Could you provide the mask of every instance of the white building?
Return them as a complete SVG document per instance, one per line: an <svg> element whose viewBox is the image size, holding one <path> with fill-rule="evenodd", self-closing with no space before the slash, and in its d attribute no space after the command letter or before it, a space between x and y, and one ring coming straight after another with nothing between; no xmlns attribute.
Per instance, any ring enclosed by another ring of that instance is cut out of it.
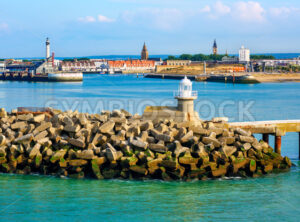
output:
<svg viewBox="0 0 300 222"><path fill-rule="evenodd" d="M239 51L239 61L242 62L250 62L250 50L246 48L243 46L242 46Z"/></svg>
<svg viewBox="0 0 300 222"><path fill-rule="evenodd" d="M191 60L167 60L167 66L189 66L191 64Z"/></svg>
<svg viewBox="0 0 300 222"><path fill-rule="evenodd" d="M274 60L270 59L266 59L264 60L259 60L258 63L260 65L265 64L265 66L284 66L293 65L300 66L300 59L276 59Z"/></svg>
<svg viewBox="0 0 300 222"><path fill-rule="evenodd" d="M148 58L148 60L156 61L155 62L155 66L162 65L163 65L163 60L160 58Z"/></svg>
<svg viewBox="0 0 300 222"><path fill-rule="evenodd" d="M228 56L224 56L223 58L222 56L222 62L233 63L235 63L239 61L239 58L235 57L237 56L232 57Z"/></svg>
<svg viewBox="0 0 300 222"><path fill-rule="evenodd" d="M6 66L4 61L0 61L0 73L2 73L6 71Z"/></svg>
<svg viewBox="0 0 300 222"><path fill-rule="evenodd" d="M96 70L99 71L103 71L108 70L109 67L108 62L106 59L90 59L91 62L95 62L94 63L96 67Z"/></svg>

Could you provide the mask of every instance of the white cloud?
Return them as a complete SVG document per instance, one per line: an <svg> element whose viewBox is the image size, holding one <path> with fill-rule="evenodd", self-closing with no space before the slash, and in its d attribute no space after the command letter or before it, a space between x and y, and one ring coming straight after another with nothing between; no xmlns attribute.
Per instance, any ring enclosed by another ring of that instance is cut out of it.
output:
<svg viewBox="0 0 300 222"><path fill-rule="evenodd" d="M200 9L201 14L202 13L208 13L208 17L211 19L218 19L218 18L226 15L230 13L231 12L231 8L228 6L222 3L222 1L216 1L215 3L211 5L212 6L206 5L204 8Z"/></svg>
<svg viewBox="0 0 300 222"><path fill-rule="evenodd" d="M227 17L227 18L231 17L231 19L236 20L240 22L261 22L265 21L265 16L266 12L259 2L251 1L241 1L228 5L224 4L221 0L219 0L211 4L206 6L200 10L200 13L207 13L208 18L213 19L219 19L222 17Z"/></svg>
<svg viewBox="0 0 300 222"><path fill-rule="evenodd" d="M120 19L125 22L128 23L132 23L135 15L133 12L127 10L123 12L122 12L120 16Z"/></svg>
<svg viewBox="0 0 300 222"><path fill-rule="evenodd" d="M0 23L0 31L8 31L9 27L8 24L3 22L4 23Z"/></svg>
<svg viewBox="0 0 300 222"><path fill-rule="evenodd" d="M155 8L148 8L144 9L141 9L133 11L126 11L121 14L120 19L127 23L131 25L135 25L157 29L164 30L171 30L175 29L179 27L183 24L184 17L183 13L179 10L177 9L167 8L163 9Z"/></svg>
<svg viewBox="0 0 300 222"><path fill-rule="evenodd" d="M226 15L227 14L231 12L231 8L228 6L224 4L220 1L217 1L213 6L214 13L218 16Z"/></svg>
<svg viewBox="0 0 300 222"><path fill-rule="evenodd" d="M242 21L251 22L261 22L265 21L265 16L264 18L265 12L265 10L264 9L259 2L250 1L246 2L244 2L240 1L242 2L237 2L233 7L233 11L232 15L233 17Z"/></svg>
<svg viewBox="0 0 300 222"><path fill-rule="evenodd" d="M78 20L81 22L91 23L96 22L96 19L92 16L86 16L84 17L80 17Z"/></svg>
<svg viewBox="0 0 300 222"><path fill-rule="evenodd" d="M99 14L98 16L98 20L99 22L108 23L113 22L116 20L107 17L103 15Z"/></svg>
<svg viewBox="0 0 300 222"><path fill-rule="evenodd" d="M269 11L270 15L276 17L287 17L292 14L295 14L300 12L300 9L299 8L289 7L282 7L278 8L270 8Z"/></svg>
<svg viewBox="0 0 300 222"><path fill-rule="evenodd" d="M208 5L207 5L201 9L200 8L200 12L205 13L207 13L211 11L211 7Z"/></svg>
<svg viewBox="0 0 300 222"><path fill-rule="evenodd" d="M95 17L91 16L80 17L78 20L81 22L90 23L99 22L104 23L108 23L116 21L113 19L111 19L103 15L99 14L97 17L97 20Z"/></svg>

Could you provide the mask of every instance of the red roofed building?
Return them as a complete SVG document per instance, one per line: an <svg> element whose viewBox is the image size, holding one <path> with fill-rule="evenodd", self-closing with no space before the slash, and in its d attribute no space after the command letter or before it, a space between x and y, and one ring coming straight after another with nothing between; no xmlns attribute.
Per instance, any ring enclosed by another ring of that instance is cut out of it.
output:
<svg viewBox="0 0 300 222"><path fill-rule="evenodd" d="M155 69L155 61L147 60L118 60L116 61L108 61L109 71L109 73L136 73L153 72Z"/></svg>

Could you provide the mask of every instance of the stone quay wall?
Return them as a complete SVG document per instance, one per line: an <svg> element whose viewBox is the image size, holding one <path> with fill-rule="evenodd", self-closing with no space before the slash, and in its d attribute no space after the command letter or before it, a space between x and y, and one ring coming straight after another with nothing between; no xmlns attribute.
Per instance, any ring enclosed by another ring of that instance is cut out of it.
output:
<svg viewBox="0 0 300 222"><path fill-rule="evenodd" d="M178 123L171 120L163 120L145 121L138 115L132 115L124 110L104 111L100 114L89 114L70 111L65 112L51 109L49 113L36 114L32 113L18 113L15 109L8 114L4 109L0 109L0 172L5 173L27 174L36 173L43 175L50 175L62 177L81 178L110 179L114 178L125 179L144 179L181 180L185 181L227 177L258 177L272 172L287 171L292 165L288 157L283 157L275 153L271 147L264 141L258 141L248 132L241 129L226 129L224 122L201 121L197 122L184 122Z"/></svg>

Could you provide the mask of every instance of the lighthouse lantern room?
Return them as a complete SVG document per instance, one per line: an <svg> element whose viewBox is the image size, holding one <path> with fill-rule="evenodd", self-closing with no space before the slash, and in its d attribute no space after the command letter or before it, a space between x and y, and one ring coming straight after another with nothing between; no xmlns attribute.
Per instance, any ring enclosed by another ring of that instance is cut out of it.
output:
<svg viewBox="0 0 300 222"><path fill-rule="evenodd" d="M177 107L179 111L186 112L194 112L194 100L197 99L197 91L192 91L192 81L190 81L185 75L185 78L180 81L179 85L179 89L176 93L175 91L175 98L176 98L178 102L178 106Z"/></svg>

